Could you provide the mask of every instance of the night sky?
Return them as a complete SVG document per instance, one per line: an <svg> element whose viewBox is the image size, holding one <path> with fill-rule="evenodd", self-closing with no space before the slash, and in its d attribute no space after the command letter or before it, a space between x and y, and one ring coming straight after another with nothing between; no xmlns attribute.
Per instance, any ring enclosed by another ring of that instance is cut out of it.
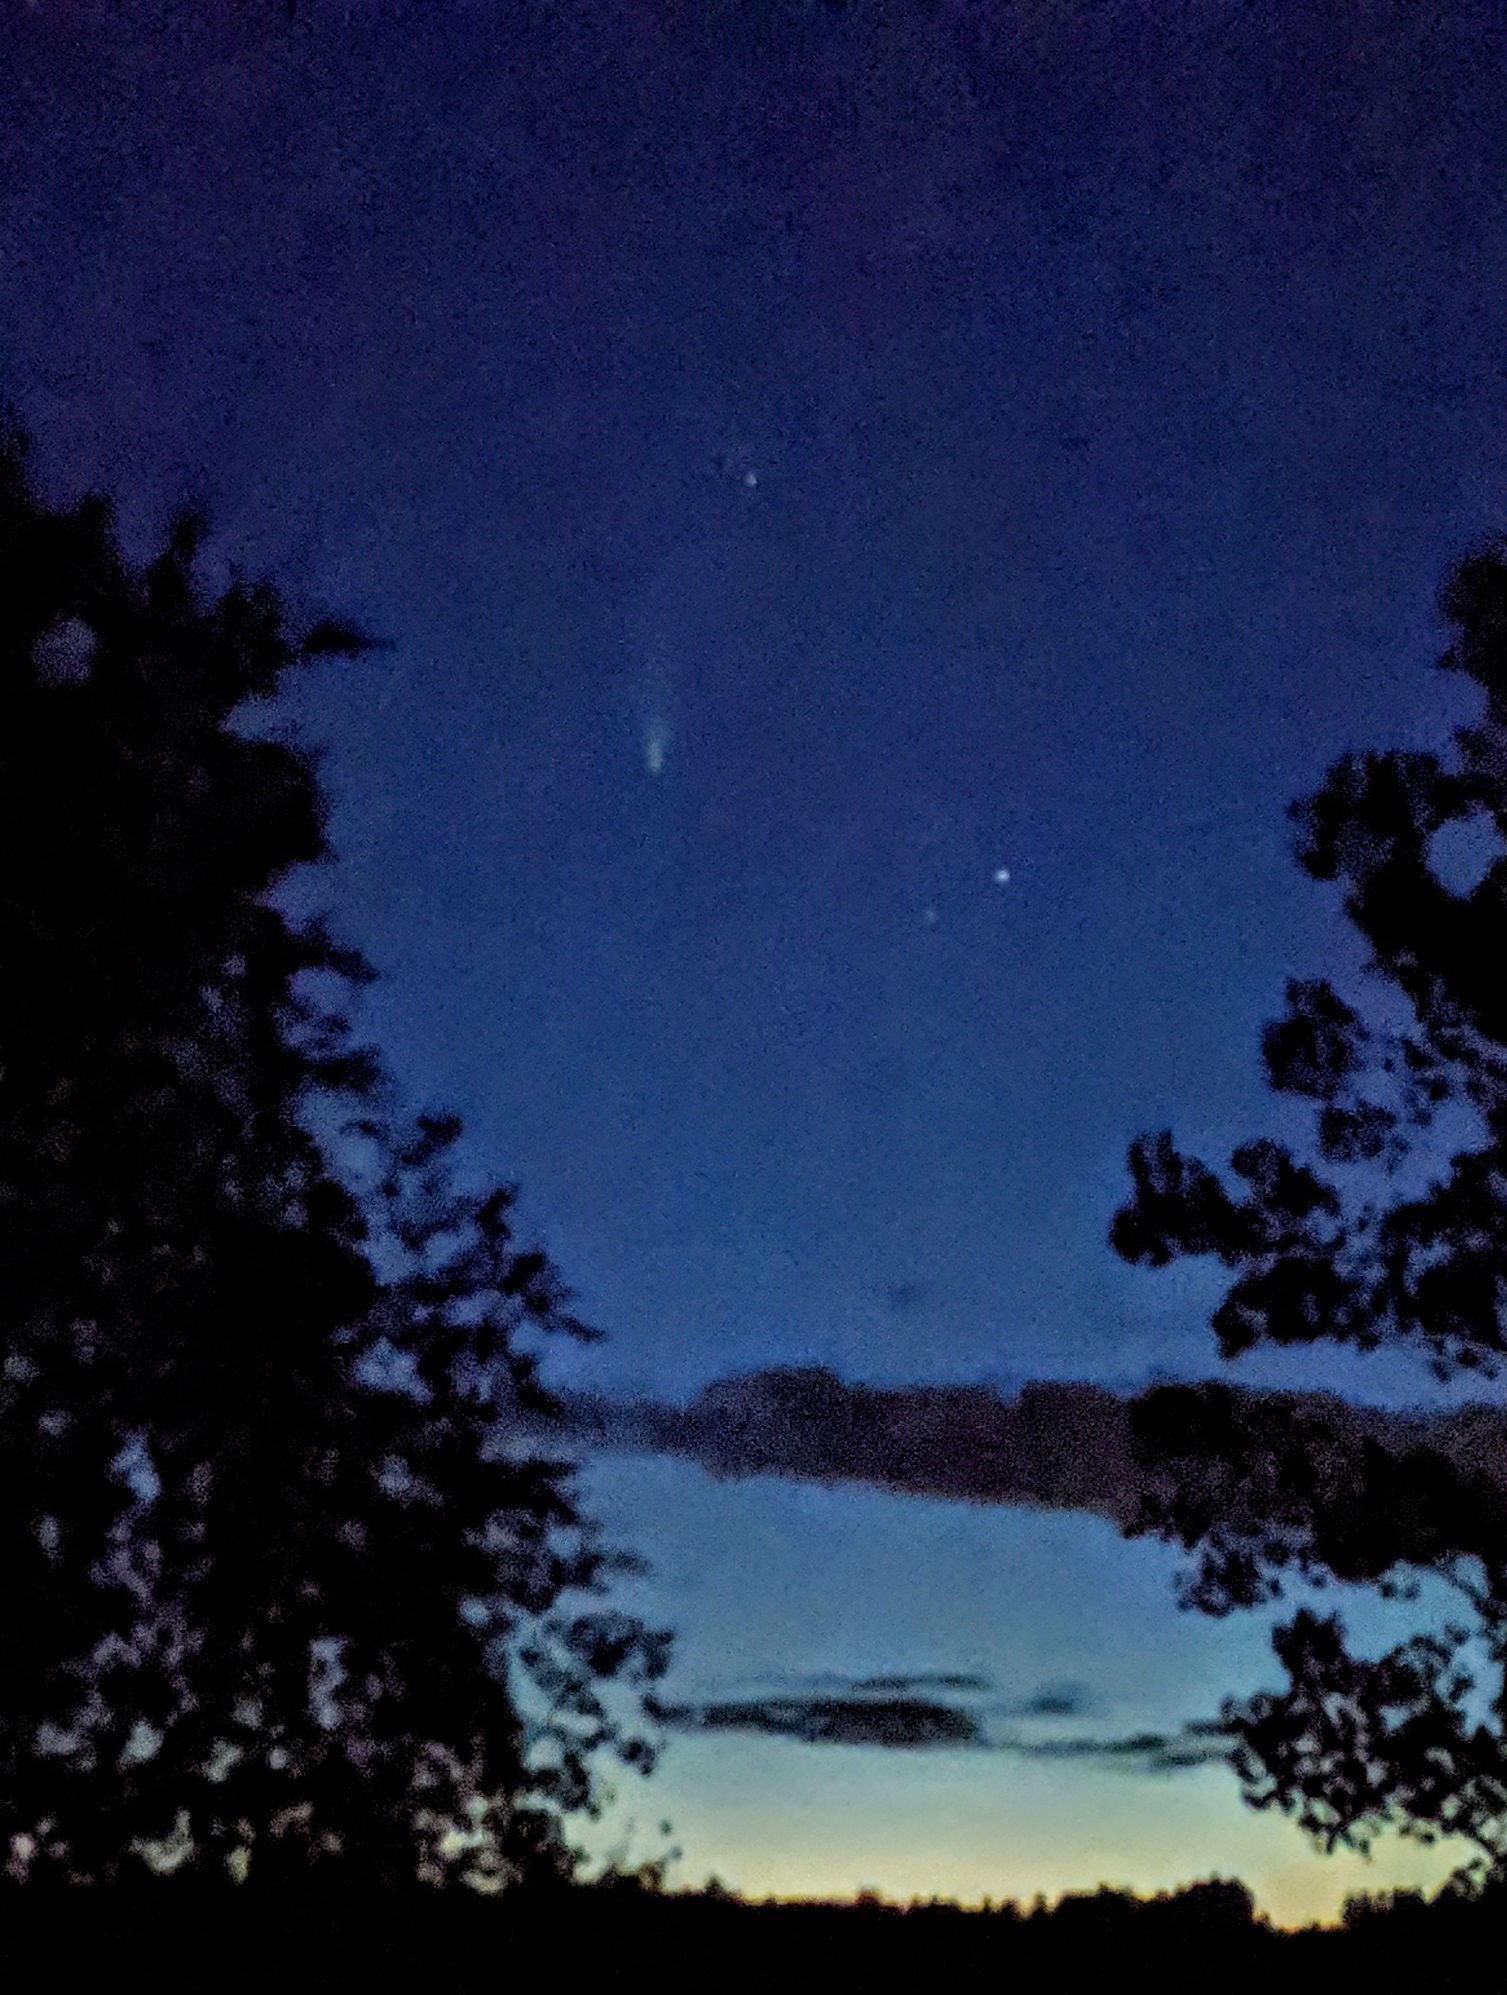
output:
<svg viewBox="0 0 1507 1995"><path fill-rule="evenodd" d="M414 1096L461 1111L471 1163L521 1181L526 1214L609 1342L558 1354L557 1383L670 1404L754 1369L824 1365L842 1380L915 1387L1084 1380L1121 1388L1219 1369L1196 1277L1131 1273L1105 1245L1132 1136L1165 1123L1198 1150L1282 1125L1256 1058L1285 977L1350 963L1337 909L1291 862L1285 805L1347 747L1439 743L1457 716L1432 597L1449 560L1507 520L1503 439L1507 152L1499 7L1121 5L629 0L192 7L35 0L0 14L0 385L32 430L49 490L113 489L138 552L186 495L213 510L212 557L274 572L297 602L355 616L388 648L306 679L277 716L325 747L335 866L292 891L334 916L382 973L360 1020ZM669 1694L688 1716L649 1786L629 1781L593 1847L683 1848L676 1882L717 1875L750 1892L1005 1895L1242 1874L1276 1917L1332 1916L1345 1891L1442 1876L1452 1854L1386 1845L1373 1863L1317 1859L1284 1820L1250 1814L1187 1729L1271 1677L1264 1621L1198 1622L1172 1603L1173 1558L1089 1511L714 1474L670 1450L593 1454L587 1502L655 1571L624 1597L682 1630ZM1391 1405L1422 1398L1421 1369L1307 1358L1240 1366L1249 1382L1326 1382ZM864 1736L849 1707L879 1697L967 1712L950 1737Z"/></svg>

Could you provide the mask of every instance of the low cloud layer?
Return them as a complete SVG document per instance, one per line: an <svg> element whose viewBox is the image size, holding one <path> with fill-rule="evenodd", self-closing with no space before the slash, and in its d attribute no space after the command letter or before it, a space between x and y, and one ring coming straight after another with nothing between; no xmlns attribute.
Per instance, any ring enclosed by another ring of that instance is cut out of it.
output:
<svg viewBox="0 0 1507 1995"><path fill-rule="evenodd" d="M910 1694L918 1692L984 1692L992 1687L988 1679L972 1674L945 1672L924 1672L913 1674L875 1675L855 1679L851 1687L860 1693L877 1694Z"/></svg>
<svg viewBox="0 0 1507 1995"><path fill-rule="evenodd" d="M1173 1773L1207 1765L1229 1762L1231 1741L1225 1727L1217 1720L1192 1720L1175 1732L1143 1731L1116 1737L1091 1737L1000 1741L1000 1749L1034 1759L1075 1759L1122 1767L1128 1771L1155 1774Z"/></svg>
<svg viewBox="0 0 1507 1995"><path fill-rule="evenodd" d="M1133 1477L1123 1401L1092 1385L1030 1385L1011 1403L988 1386L919 1386L889 1390L848 1384L821 1367L766 1370L712 1383L681 1408L652 1402L613 1402L588 1394L571 1395L555 1431L584 1446L685 1457L719 1476L777 1475L824 1482L847 1482L954 1500L1086 1509L1122 1522Z"/></svg>
<svg viewBox="0 0 1507 1995"><path fill-rule="evenodd" d="M690 1733L725 1733L781 1738L811 1745L865 1746L904 1751L960 1749L995 1752L1027 1759L1085 1761L1145 1774L1167 1774L1228 1760L1229 1735L1218 1720L1195 1720L1174 1731L1140 1731L1118 1735L1021 1732L1020 1722L1070 1719L1084 1712L1089 1699L1081 1686L1043 1686L1025 1697L982 1704L933 1695L893 1694L881 1688L891 1683L946 1683L978 1692L992 1687L978 1677L938 1676L855 1678L843 1689L782 1690L772 1694L711 1698L660 1705L658 1714L669 1729Z"/></svg>
<svg viewBox="0 0 1507 1995"><path fill-rule="evenodd" d="M892 1697L864 1698L811 1696L719 1701L662 1706L659 1715L670 1729L773 1735L812 1744L872 1745L898 1749L947 1746L980 1747L989 1743L979 1719L974 1713L929 1699Z"/></svg>
<svg viewBox="0 0 1507 1995"><path fill-rule="evenodd" d="M829 1672L770 1675L737 1687L740 1696L779 1701L818 1698L840 1699L888 1697L971 1700L997 1719L1075 1718L1093 1714L1098 1705L1087 1685L1077 1681L1052 1680L1039 1685L1025 1695L1005 1696L993 1678L974 1672L935 1670L854 1675Z"/></svg>
<svg viewBox="0 0 1507 1995"><path fill-rule="evenodd" d="M682 1406L571 1394L547 1432L580 1446L683 1457L722 1477L769 1475L871 1486L906 1494L980 1503L1087 1511L1124 1526L1138 1509L1141 1482L1130 1447L1129 1398L1089 1383L1033 1383L1009 1401L988 1385L877 1387L846 1383L824 1367L770 1369L713 1382ZM1372 1437L1395 1449L1427 1442L1465 1467L1507 1458L1507 1417L1496 1408L1474 1407L1437 1415L1391 1413L1352 1405L1332 1395L1259 1394L1235 1387L1237 1400L1299 1402L1319 1412L1339 1435Z"/></svg>

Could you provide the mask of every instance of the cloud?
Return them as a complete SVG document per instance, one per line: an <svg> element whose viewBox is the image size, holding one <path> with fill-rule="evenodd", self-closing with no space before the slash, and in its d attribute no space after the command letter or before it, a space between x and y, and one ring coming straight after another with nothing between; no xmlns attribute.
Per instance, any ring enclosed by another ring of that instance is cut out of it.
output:
<svg viewBox="0 0 1507 1995"><path fill-rule="evenodd" d="M872 1693L872 1686L914 1681L946 1682L973 1687L983 1680L969 1677L925 1676L918 1678L853 1678L851 1694L803 1693L707 1699L657 1705L658 1715L667 1728L684 1732L716 1732L782 1738L812 1745L874 1746L894 1750L957 1749L986 1750L1028 1759L1089 1761L1145 1774L1165 1774L1229 1760L1230 1740L1220 1721L1194 1720L1175 1731L1146 1730L1115 1736L1026 1736L992 1733L983 1714L934 1697ZM1014 1718L1077 1716L1087 1695L1075 1686L1041 1690L1026 1699L997 1709Z"/></svg>
<svg viewBox="0 0 1507 1995"><path fill-rule="evenodd" d="M688 1457L718 1476L777 1475L809 1480L866 1484L905 1493L984 1503L1084 1509L1123 1523L1131 1512L1134 1483L1125 1402L1094 1384L1032 1384L1008 1402L992 1386L917 1386L889 1389L847 1384L827 1369L774 1368L711 1383L681 1407L652 1402L614 1402L587 1393L568 1396L553 1430L590 1447Z"/></svg>
<svg viewBox="0 0 1507 1995"><path fill-rule="evenodd" d="M1040 1684L1025 1697L1000 1697L995 1679L974 1671L930 1670L858 1674L829 1671L798 1673L775 1672L745 1679L734 1687L738 1697L762 1702L817 1697L844 1699L890 1697L989 1699L985 1707L994 1717L1013 1719L1066 1718L1083 1716L1095 1706L1089 1688L1080 1682L1054 1680Z"/></svg>
<svg viewBox="0 0 1507 1995"><path fill-rule="evenodd" d="M981 1692L993 1688L989 1680L973 1674L945 1672L922 1672L911 1674L877 1675L853 1679L851 1685L854 1692L866 1694L909 1694L928 1691Z"/></svg>
<svg viewBox="0 0 1507 1995"><path fill-rule="evenodd" d="M1025 1717L1074 1717L1084 1714L1090 1706L1089 1694L1085 1686L1074 1683L1043 1685L1010 1714Z"/></svg>
<svg viewBox="0 0 1507 1995"><path fill-rule="evenodd" d="M659 1706L660 1719L671 1729L752 1733L784 1737L812 1744L872 1745L895 1749L984 1746L988 1743L979 1719L970 1712L929 1699L913 1697L854 1697L800 1696Z"/></svg>
<svg viewBox="0 0 1507 1995"><path fill-rule="evenodd" d="M1165 1774L1229 1761L1231 1750L1231 1737L1219 1721L1194 1720L1174 1732L1143 1731L1116 1737L1074 1737L1031 1740L1009 1739L998 1741L999 1749L1032 1759L1068 1759L1087 1760L1148 1774Z"/></svg>
<svg viewBox="0 0 1507 1995"><path fill-rule="evenodd" d="M1011 1400L989 1385L916 1385L888 1388L849 1383L823 1367L778 1367L715 1380L681 1406L649 1401L615 1401L587 1393L563 1396L560 1413L544 1430L587 1447L685 1457L718 1477L772 1476L874 1487L904 1494L986 1504L1076 1510L1103 1516L1123 1528L1140 1509L1144 1481L1131 1448L1130 1413L1134 1397L1086 1382L1030 1382ZM1201 1389L1224 1393L1235 1412L1264 1417L1287 1409L1319 1418L1341 1450L1371 1439L1396 1452L1421 1445L1436 1449L1458 1467L1478 1470L1507 1459L1507 1417L1501 1408L1475 1405L1444 1414L1396 1413L1354 1405L1331 1394L1262 1392L1222 1385Z"/></svg>

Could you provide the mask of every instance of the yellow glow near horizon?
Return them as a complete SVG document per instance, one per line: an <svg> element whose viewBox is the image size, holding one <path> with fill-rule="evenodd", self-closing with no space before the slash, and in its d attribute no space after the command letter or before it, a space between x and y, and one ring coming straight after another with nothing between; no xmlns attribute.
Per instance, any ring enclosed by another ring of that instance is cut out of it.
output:
<svg viewBox="0 0 1507 1995"><path fill-rule="evenodd" d="M668 1842L684 1852L669 1874L671 1888L697 1888L714 1876L742 1897L790 1902L845 1902L867 1889L898 1903L939 1898L973 1907L1112 1888L1149 1896L1216 1875L1246 1883L1263 1915L1282 1928L1337 1923L1347 1896L1405 1888L1435 1889L1468 1854L1463 1845L1424 1847L1395 1836L1380 1840L1370 1861L1353 1852L1317 1854L1287 1819L1247 1808L1232 1775L1218 1765L1156 1779L1089 1764L1013 1764L986 1754L913 1754L724 1737L683 1739L645 1790L621 1789L618 1803L584 1840L595 1856L629 1839L631 1862L660 1854ZM671 1821L672 1835L645 1842L641 1825L650 1817Z"/></svg>

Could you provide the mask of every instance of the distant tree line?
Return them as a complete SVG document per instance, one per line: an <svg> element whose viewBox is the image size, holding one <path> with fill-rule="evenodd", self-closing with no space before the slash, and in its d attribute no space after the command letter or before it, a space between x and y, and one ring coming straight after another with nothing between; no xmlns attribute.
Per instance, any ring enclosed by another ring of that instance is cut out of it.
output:
<svg viewBox="0 0 1507 1995"><path fill-rule="evenodd" d="M622 1874L609 1884L575 1884L488 1900L476 1895L401 1894L388 1904L325 1893L311 1918L295 1895L269 1902L206 1895L190 1880L135 1899L116 1893L61 1922L62 1907L34 1893L0 1906L0 1955L15 1985L55 1985L68 1974L120 1988L246 1990L350 1987L373 1991L496 1986L526 1969L563 1988L654 1990L658 1995L830 1989L990 1991L1047 1987L1169 1992L1213 1984L1229 1995L1329 1995L1397 1988L1461 1991L1490 1987L1506 1924L1499 1895L1445 1890L1429 1901L1412 1892L1351 1900L1340 1926L1285 1933L1256 1916L1244 1885L1215 1878L1145 1899L1112 1888L977 1910L937 1901L895 1905L870 1894L849 1904L749 1902L714 1884L696 1892L667 1892L652 1878Z"/></svg>

